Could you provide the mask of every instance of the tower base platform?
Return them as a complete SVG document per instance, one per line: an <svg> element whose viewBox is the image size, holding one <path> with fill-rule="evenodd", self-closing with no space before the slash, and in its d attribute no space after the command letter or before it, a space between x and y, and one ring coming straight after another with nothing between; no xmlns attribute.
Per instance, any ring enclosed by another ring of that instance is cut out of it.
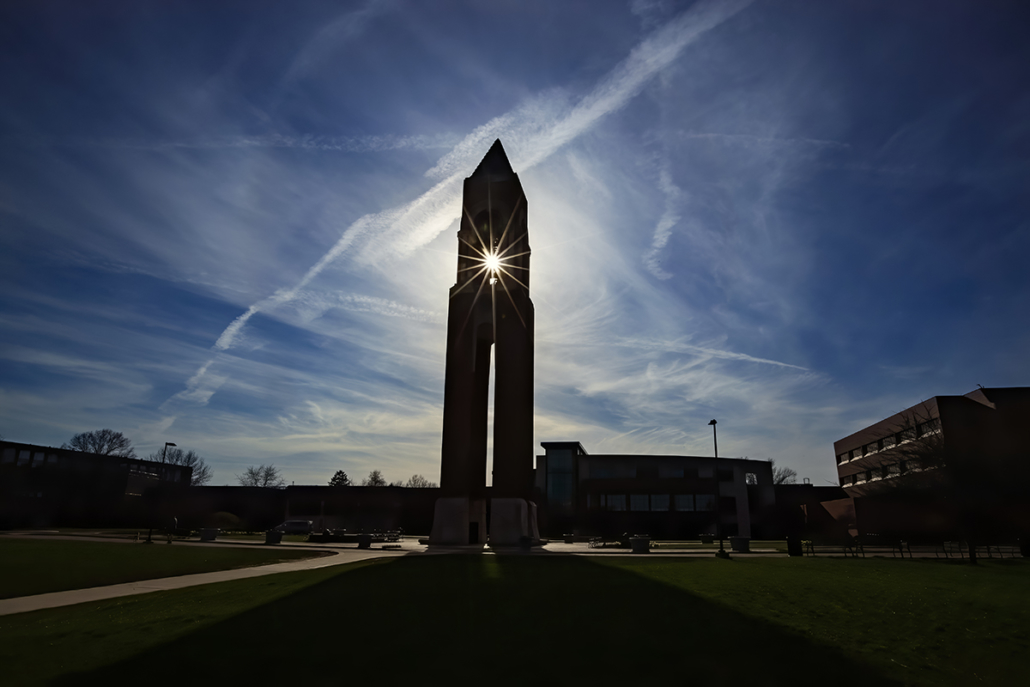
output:
<svg viewBox="0 0 1030 687"><path fill-rule="evenodd" d="M430 546L452 546L488 543L492 546L524 546L527 542L531 545L538 545L540 541L537 519L537 504L520 498L498 498L490 500L490 529L487 533L486 500L466 497L443 497L436 500L432 531L428 542Z"/></svg>

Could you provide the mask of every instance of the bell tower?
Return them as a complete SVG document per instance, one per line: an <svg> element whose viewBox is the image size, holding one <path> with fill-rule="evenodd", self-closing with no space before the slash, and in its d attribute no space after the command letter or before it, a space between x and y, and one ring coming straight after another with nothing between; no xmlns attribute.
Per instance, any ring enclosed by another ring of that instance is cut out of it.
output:
<svg viewBox="0 0 1030 687"><path fill-rule="evenodd" d="M430 544L481 544L512 545L539 540L535 506L532 502L534 307L529 295L530 267L526 197L498 139L469 178L464 181L456 280L449 296L440 498L436 505ZM494 367L492 496L488 506L486 496L489 383L491 363ZM487 507L491 513L487 529Z"/></svg>

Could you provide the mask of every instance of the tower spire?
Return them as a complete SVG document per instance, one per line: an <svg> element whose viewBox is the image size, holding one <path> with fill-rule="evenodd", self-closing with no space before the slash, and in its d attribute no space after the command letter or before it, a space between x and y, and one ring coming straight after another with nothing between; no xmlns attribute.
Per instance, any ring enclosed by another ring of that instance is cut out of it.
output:
<svg viewBox="0 0 1030 687"><path fill-rule="evenodd" d="M516 175L515 174L502 145L500 139L496 139L482 160L473 173L469 178L487 177L491 180L506 178Z"/></svg>

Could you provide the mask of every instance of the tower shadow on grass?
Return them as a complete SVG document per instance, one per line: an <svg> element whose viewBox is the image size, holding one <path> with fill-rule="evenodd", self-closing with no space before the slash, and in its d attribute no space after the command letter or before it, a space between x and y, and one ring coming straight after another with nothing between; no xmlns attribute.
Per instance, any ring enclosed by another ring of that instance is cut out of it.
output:
<svg viewBox="0 0 1030 687"><path fill-rule="evenodd" d="M636 684L657 680L662 684L804 685L831 682L837 685L896 684L877 670L782 627L743 614L634 573L572 557L453 555L401 558L386 564L346 570L326 581L106 667L64 677L55 684L286 684L292 682L317 685L367 680L380 684L419 684L440 679L497 684Z"/></svg>

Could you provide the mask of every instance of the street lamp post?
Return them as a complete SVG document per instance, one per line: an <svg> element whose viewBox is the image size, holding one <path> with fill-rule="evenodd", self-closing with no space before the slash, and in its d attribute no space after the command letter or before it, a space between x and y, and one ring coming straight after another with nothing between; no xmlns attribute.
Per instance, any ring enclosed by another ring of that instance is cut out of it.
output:
<svg viewBox="0 0 1030 687"><path fill-rule="evenodd" d="M719 549L715 556L722 558L729 558L729 554L724 550L724 530L722 522L722 512L721 505L719 501L719 496L717 493L716 498L716 521L720 542ZM717 433L716 429L717 421L713 418L708 424L713 427L713 438L715 454L715 458L718 458L717 437Z"/></svg>
<svg viewBox="0 0 1030 687"><path fill-rule="evenodd" d="M176 447L176 444L171 442L165 442L162 453L162 457L161 460L163 464L166 463L166 459L167 449L169 446ZM152 539L153 521L154 518L153 509L151 505L151 525L148 531L148 535L146 543L152 543Z"/></svg>
<svg viewBox="0 0 1030 687"><path fill-rule="evenodd" d="M162 463L166 462L167 449L169 446L174 447L178 446L174 443L170 442L166 442L163 449L162 456Z"/></svg>

